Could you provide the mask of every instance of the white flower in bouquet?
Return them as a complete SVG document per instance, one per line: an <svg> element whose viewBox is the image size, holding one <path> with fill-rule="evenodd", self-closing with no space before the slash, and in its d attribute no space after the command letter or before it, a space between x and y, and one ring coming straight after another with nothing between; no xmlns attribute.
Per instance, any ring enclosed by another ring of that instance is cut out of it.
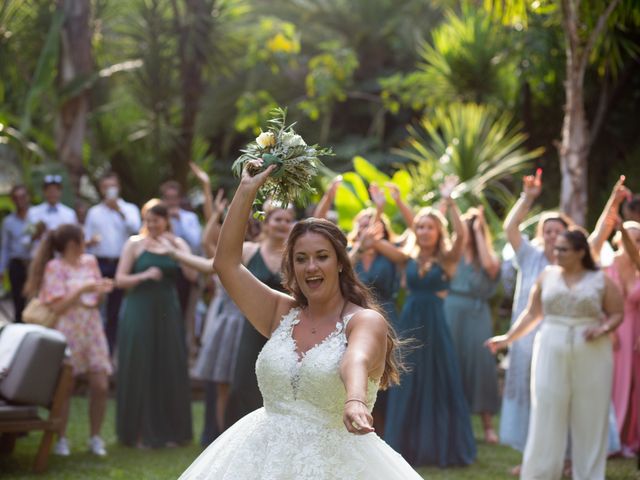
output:
<svg viewBox="0 0 640 480"><path fill-rule="evenodd" d="M256 142L261 148L266 149L275 146L276 142L276 138L273 132L263 132L261 131L260 135L256 138Z"/></svg>
<svg viewBox="0 0 640 480"><path fill-rule="evenodd" d="M242 151L242 155L233 163L232 170L239 177L245 165L249 161L257 159L263 159L262 166L248 172L253 174L265 169L272 164L278 165L261 189L260 194L263 198L269 198L276 202L284 204L295 203L305 203L309 195L316 192L311 185L312 178L317 175L321 163L318 157L333 154L330 148L322 148L317 145L307 145L303 138L293 130L294 124L286 126L286 109L276 108L271 113L270 124L266 132L261 131L260 135Z"/></svg>

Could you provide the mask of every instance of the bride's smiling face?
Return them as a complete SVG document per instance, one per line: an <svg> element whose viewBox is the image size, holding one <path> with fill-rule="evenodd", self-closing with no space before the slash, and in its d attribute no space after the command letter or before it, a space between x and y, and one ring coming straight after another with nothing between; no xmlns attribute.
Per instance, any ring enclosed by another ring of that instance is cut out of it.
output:
<svg viewBox="0 0 640 480"><path fill-rule="evenodd" d="M308 232L298 238L293 249L293 263L295 279L302 293L309 301L326 300L340 291L339 278L340 267L335 250L331 242L320 233Z"/></svg>

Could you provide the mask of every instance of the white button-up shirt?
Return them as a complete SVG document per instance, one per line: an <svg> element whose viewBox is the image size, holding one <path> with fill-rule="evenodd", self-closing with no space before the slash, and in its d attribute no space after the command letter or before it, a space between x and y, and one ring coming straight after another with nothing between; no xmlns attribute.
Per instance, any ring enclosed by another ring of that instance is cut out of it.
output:
<svg viewBox="0 0 640 480"><path fill-rule="evenodd" d="M15 213L11 213L5 217L2 223L2 229L0 245L0 273L3 273L7 268L10 260L16 258L26 260L30 258L29 247L23 241L27 227L26 215L23 220Z"/></svg>
<svg viewBox="0 0 640 480"><path fill-rule="evenodd" d="M183 209L179 209L178 218L172 217L170 218L173 233L177 236L185 240L193 252L200 252L202 229L198 218L195 213Z"/></svg>
<svg viewBox="0 0 640 480"><path fill-rule="evenodd" d="M75 211L69 207L61 203L53 205L43 201L43 203L30 207L27 214L27 221L28 229L33 228L38 222L44 222L47 231L53 230L63 224L79 224L78 219ZM39 241L32 241L31 233L27 233L23 239L24 245L31 245L31 255L34 255Z"/></svg>
<svg viewBox="0 0 640 480"><path fill-rule="evenodd" d="M87 241L97 236L99 240L95 245L87 248L88 252L98 257L119 258L124 244L130 236L139 232L141 224L140 211L136 205L118 198L117 202L120 212L116 211L102 202L90 208L85 221L85 237Z"/></svg>

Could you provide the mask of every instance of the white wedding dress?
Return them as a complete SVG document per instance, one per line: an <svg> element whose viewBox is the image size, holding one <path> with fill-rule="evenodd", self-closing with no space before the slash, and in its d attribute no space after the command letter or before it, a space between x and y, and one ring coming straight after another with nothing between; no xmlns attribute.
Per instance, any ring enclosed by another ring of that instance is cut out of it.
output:
<svg viewBox="0 0 640 480"><path fill-rule="evenodd" d="M345 392L339 373L339 365L346 348L345 328L351 316L346 316L330 335L300 358L291 332L298 321L299 309L292 309L283 319L261 352L256 363L256 371L260 389L264 399L264 407L244 417L227 430L201 454L179 479L184 480L206 479L211 480L398 480L422 479L403 458L375 434L357 435L348 432L342 422ZM371 410L375 401L378 384L370 380L368 388L367 402Z"/></svg>

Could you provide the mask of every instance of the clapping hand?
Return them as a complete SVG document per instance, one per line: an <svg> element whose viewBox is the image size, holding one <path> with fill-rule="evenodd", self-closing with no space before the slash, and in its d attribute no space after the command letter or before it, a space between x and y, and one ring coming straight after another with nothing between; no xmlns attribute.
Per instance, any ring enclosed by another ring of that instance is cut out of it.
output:
<svg viewBox="0 0 640 480"><path fill-rule="evenodd" d="M162 271L157 267L153 266L149 268L148 268L144 273L147 280L159 281L162 279L163 275Z"/></svg>
<svg viewBox="0 0 640 480"><path fill-rule="evenodd" d="M534 200L536 198L541 194L542 188L542 169L538 168L535 175L528 175L523 178L523 192L526 198L530 200Z"/></svg>

